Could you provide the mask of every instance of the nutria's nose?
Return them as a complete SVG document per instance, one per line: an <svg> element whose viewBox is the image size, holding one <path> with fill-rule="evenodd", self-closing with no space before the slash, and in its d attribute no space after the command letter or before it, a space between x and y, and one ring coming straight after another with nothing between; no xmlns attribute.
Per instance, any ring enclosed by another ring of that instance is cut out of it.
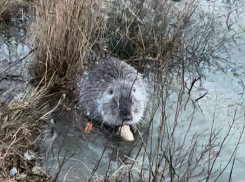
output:
<svg viewBox="0 0 245 182"><path fill-rule="evenodd" d="M129 122L133 120L133 116L131 115L129 110L125 109L126 110L122 110L121 109L120 114L122 118L122 121L125 122Z"/></svg>
<svg viewBox="0 0 245 182"><path fill-rule="evenodd" d="M122 122L131 122L133 119L131 112L132 108L132 105L131 98L126 97L122 96L119 99L119 104L120 102L119 109L120 115L122 119Z"/></svg>
<svg viewBox="0 0 245 182"><path fill-rule="evenodd" d="M133 120L133 118L131 114L129 112L125 111L121 111L122 121L125 122L129 122Z"/></svg>

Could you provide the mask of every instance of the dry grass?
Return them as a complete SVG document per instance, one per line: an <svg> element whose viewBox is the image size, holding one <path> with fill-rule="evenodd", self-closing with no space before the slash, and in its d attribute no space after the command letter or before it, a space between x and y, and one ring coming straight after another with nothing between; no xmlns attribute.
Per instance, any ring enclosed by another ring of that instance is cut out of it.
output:
<svg viewBox="0 0 245 182"><path fill-rule="evenodd" d="M13 101L7 105L2 104L0 108L0 139L1 143L0 148L0 180L15 179L9 175L10 170L15 167L19 174L15 177L23 181L34 178L46 178L45 175L35 175L31 177L25 174L32 174L32 169L36 164L37 159L32 161L28 161L24 158L23 154L29 149L33 150L35 140L40 133L40 128L43 124L42 120L49 116L50 112L47 112L48 107L47 103L43 103L41 106L39 101L43 99L46 95L46 89L40 89L39 91L35 90L30 92L23 96L21 99Z"/></svg>
<svg viewBox="0 0 245 182"><path fill-rule="evenodd" d="M112 2L110 11L108 13L108 19L105 32L105 36L110 53L109 54L115 55L121 58L130 60L134 65L138 67L141 72L145 71L144 67L148 61L156 65L156 72L159 67L164 68L168 68L167 70L176 64L181 64L181 60L179 56L179 52L183 45L183 29L186 25L186 21L189 17L193 7L192 2L185 7L185 11L181 11L173 5L171 1L166 1L162 2L157 0L153 1L130 1L126 4L118 0ZM159 73L158 75L163 75Z"/></svg>
<svg viewBox="0 0 245 182"><path fill-rule="evenodd" d="M11 15L15 14L17 10L17 4L10 0L6 0L8 1L0 1L0 21L3 22L7 22L5 21L9 22L11 18Z"/></svg>
<svg viewBox="0 0 245 182"><path fill-rule="evenodd" d="M130 0L126 2L118 0L115 0L107 4L107 19L106 23L101 30L100 38L98 42L103 42L108 48L108 55L116 56L127 61L135 67L147 77L151 72L151 78L156 85L162 82L162 75L169 76L169 73L178 73L184 78L185 73L190 73L194 72L202 76L203 66L212 65L221 68L220 61L224 62L227 61L220 57L220 53L226 53L228 52L225 46L231 39L231 37L224 35L222 30L219 29L221 22L212 15L203 13L201 18L193 18L193 14L198 6L198 1L194 0L189 0L185 5L183 2L182 7L176 7L172 0L162 1L158 0L150 1L149 0L139 1ZM220 38L217 42L216 36L219 34Z"/></svg>
<svg viewBox="0 0 245 182"><path fill-rule="evenodd" d="M32 81L33 85L38 85L41 81L41 85L49 88L50 92L55 93L63 93L67 94L71 92L76 88L77 78L83 71L86 63L86 54L88 47L88 41L90 36L91 22L91 14L85 1L60 0L56 1L43 0L34 2L36 11L36 21L32 28L32 31L35 36L35 47L37 48L35 56L35 64L30 68L30 72L34 79Z"/></svg>
<svg viewBox="0 0 245 182"><path fill-rule="evenodd" d="M32 2L36 15L36 20L32 27L32 34L35 40L35 54L34 63L30 68L30 73L33 78L30 82L37 88L23 97L23 98L8 104L3 103L1 107L0 120L0 138L1 142L0 149L0 180L12 180L17 179L20 181L26 181L31 179L37 181L47 181L46 174L36 174L32 171L37 164L38 159L30 161L25 159L24 154L27 150L34 150L34 142L40 134L40 130L45 124L44 119L55 111L61 104L61 100L55 100L59 103L50 110L50 98L54 99L62 95L62 102L65 98L74 97L73 91L76 89L77 81L77 77L83 72L86 61L86 55L89 44L88 43L90 35L91 19L91 14L85 1L59 0L60 1L38 0ZM9 175L10 170L15 167L18 173L14 177ZM12 1L3 1L6 3L1 5L7 9L11 6ZM5 15L6 11L3 7L0 15Z"/></svg>
<svg viewBox="0 0 245 182"><path fill-rule="evenodd" d="M1 0L0 3L0 23L6 24L10 23L11 19L17 17L17 16L21 16L21 13L23 13L23 9L25 9L29 6L30 2L29 0Z"/></svg>

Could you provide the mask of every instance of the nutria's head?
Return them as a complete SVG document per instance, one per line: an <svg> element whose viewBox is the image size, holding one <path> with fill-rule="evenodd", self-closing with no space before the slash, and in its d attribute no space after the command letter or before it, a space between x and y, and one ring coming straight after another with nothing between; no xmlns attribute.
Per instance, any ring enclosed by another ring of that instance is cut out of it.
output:
<svg viewBox="0 0 245 182"><path fill-rule="evenodd" d="M136 83L127 83L123 81L117 81L115 80L112 84L108 85L107 89L101 94L97 100L98 110L98 111L101 115L101 118L106 124L111 125L122 125L126 124L128 125L135 124L140 121L144 113L145 105L145 97L141 90L142 88Z"/></svg>
<svg viewBox="0 0 245 182"><path fill-rule="evenodd" d="M92 119L100 120L109 125L115 126L124 124L129 125L138 123L143 116L146 105L147 99L145 87L142 77L134 68L124 62L110 59L108 60L103 60L97 63L95 67L94 67L86 73L82 82L80 92L80 103L87 112L87 115Z"/></svg>

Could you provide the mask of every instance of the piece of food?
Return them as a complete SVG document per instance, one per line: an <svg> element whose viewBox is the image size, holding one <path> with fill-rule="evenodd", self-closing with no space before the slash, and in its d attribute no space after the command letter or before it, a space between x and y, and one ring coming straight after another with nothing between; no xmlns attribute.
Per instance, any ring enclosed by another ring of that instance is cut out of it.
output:
<svg viewBox="0 0 245 182"><path fill-rule="evenodd" d="M134 137L130 129L129 125L123 125L123 126L119 128L119 133L122 138L128 141L134 141Z"/></svg>
<svg viewBox="0 0 245 182"><path fill-rule="evenodd" d="M90 133L90 132L92 129L93 123L89 122L86 124L85 131L85 133Z"/></svg>

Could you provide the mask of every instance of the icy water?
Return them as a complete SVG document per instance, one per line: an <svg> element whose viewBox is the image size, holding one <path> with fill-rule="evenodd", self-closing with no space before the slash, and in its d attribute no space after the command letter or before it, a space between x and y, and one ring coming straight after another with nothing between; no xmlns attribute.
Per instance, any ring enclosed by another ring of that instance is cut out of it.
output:
<svg viewBox="0 0 245 182"><path fill-rule="evenodd" d="M245 66L245 62L244 58L245 54L245 40L244 25L245 21L244 2L240 1L231 1L231 3L224 4L223 2L215 1L203 1L201 6L198 5L197 12L209 12L220 18L221 25L220 30L227 26L227 17L230 16L229 22L236 22L237 24L231 27L234 31L224 31L222 34L233 35L235 30L238 34L229 42L228 46L229 48L228 55L221 55L230 62L221 63L223 69L213 68L208 67L204 70L205 79L195 85L195 91L192 96L195 99L207 92L206 96L198 101L200 107L198 110L203 114L197 113L198 117L192 122L195 123L193 130L199 132L204 131L208 126L208 131L205 135L203 142L207 144L209 140L209 135L213 125L217 132L220 130L217 141L215 142L217 145L213 152L216 153L221 147L222 149L214 165L214 171L217 170L217 172L209 181L229 181L230 174L232 181L244 182L245 160L245 147L243 130L245 125L244 98ZM186 78L189 86L193 78ZM217 179L219 172L224 170L223 174ZM232 162L234 162L234 167L231 175ZM231 159L232 153L235 157L235 160ZM237 149L235 151L238 142L240 143ZM207 167L207 164L203 164L204 168ZM219 35L217 35L217 39L220 39ZM226 138L225 142L222 141Z"/></svg>
<svg viewBox="0 0 245 182"><path fill-rule="evenodd" d="M233 30L240 32L233 41L229 42L229 63L223 64L226 74L221 70L216 69L206 70L206 80L203 82L202 87L196 88L200 90L204 88L208 93L205 98L200 100L199 103L205 117L208 125L212 124L213 118L216 121L217 129L221 129L220 136L218 140L218 147L221 147L223 138L227 135L228 130L231 129L230 133L226 140L214 166L217 169L224 168L230 160L231 155L234 151L240 138L240 144L235 153L234 169L233 170L232 175L230 173L233 161L229 164L222 175L217 181L228 181L230 174L232 177L232 181L243 182L245 175L244 173L245 169L245 135L242 134L245 126L244 90L245 76L245 62L244 58L245 54L245 40L244 25L245 21L244 2L240 1L232 1L233 5L229 4L229 3L223 6L216 1L216 7L213 12L218 16L219 14L225 25L229 12L230 14L231 21L237 23L237 25L232 27ZM210 9L210 5L204 3L204 10ZM216 179L214 176L213 180Z"/></svg>
<svg viewBox="0 0 245 182"><path fill-rule="evenodd" d="M199 108L194 117L192 128L190 131L189 136L197 131L200 133L206 129L202 143L205 145L209 142L210 131L215 128L216 132L219 132L218 138L215 143L218 144L211 153L216 154L222 148L213 167L213 171L217 170L215 174L208 181L229 181L230 175L232 180L240 182L244 181L245 161L245 135L243 134L245 125L244 91L245 73L245 62L244 58L245 54L245 41L244 24L245 22L244 1L230 1L230 3L225 3L217 1L202 1L201 5L197 7L197 12L200 12L200 16L205 12L211 13L218 17L221 23L218 29L223 30L227 25L227 17L230 16L229 22L233 23L236 22L237 24L231 27L234 31L225 31L220 34L232 35L236 30L237 34L228 44L229 50L227 55L220 55L229 61L227 62L221 63L223 70L221 69L209 67L203 70L206 79L202 80L202 82L197 81L194 87L194 92L191 93L193 99L199 98L202 95L207 92L206 96L198 101ZM190 87L193 77L185 77L188 87ZM184 118L187 119L189 114L188 115L188 110L182 113ZM175 93L172 97L173 102L177 102L177 97ZM203 165L204 169L207 169L208 165L204 163ZM234 162L234 167L231 175L232 162ZM218 178L220 171L224 173ZM218 40L220 38L218 33L217 38ZM237 146L238 141L240 143L238 147ZM198 17L199 13L194 16ZM187 128L182 129L187 131ZM226 138L225 142L222 141ZM232 154L234 158L231 158Z"/></svg>
<svg viewBox="0 0 245 182"><path fill-rule="evenodd" d="M28 57L25 59L21 59L23 58L28 55L28 54L31 49L28 45L26 41L26 31L25 27L27 23L23 21L21 22L16 20L12 22L12 26L2 31L0 37L0 81L1 79L0 86L0 92L3 96L1 102L10 102L13 98L18 99L23 94L28 91L28 66L30 62Z"/></svg>
<svg viewBox="0 0 245 182"><path fill-rule="evenodd" d="M234 168L231 175L232 181L243 182L245 177L245 138L244 134L240 137L245 125L244 93L245 71L245 26L245 16L244 5L239 1L232 1L229 3L214 1L203 1L201 6L198 6L197 12L205 12L216 13L225 27L226 25L227 16L230 12L230 19L240 25L231 27L240 32L239 36L234 37L234 41L229 42L229 56L224 55L230 62L220 63L225 70L210 67L203 71L205 74L205 79L196 83L191 94L191 99L196 99L206 92L206 96L198 101L198 106L192 118L193 106L189 101L186 108L181 112L179 117L182 121L177 127L175 135L176 140L182 141L183 135L188 130L189 120L193 121L186 140L185 146L187 149L191 147L191 140L194 134L198 133L202 135L197 151L197 157L203 145L207 145L209 141L210 131L215 128L215 132L220 131L217 140L215 141L216 147L212 150L210 155L216 154L220 147L223 147L215 163L213 171L217 170L208 181L215 181L220 171L224 169L223 174L216 180L219 182L228 181L233 161L230 158L236 148L237 143L241 137L239 146L234 154ZM141 140L139 135L133 143L122 141L119 137L110 135L103 130L95 129L88 134L73 128L71 123L71 118L68 113L64 113L56 118L58 136L53 147L53 152L54 156L50 153L48 159L44 161L44 165L50 170L50 174L56 174L61 164L66 160L60 171L59 181L87 181L93 173L93 179L103 179L103 177L109 169L116 170L118 166L117 163L121 162L119 158L123 159L130 151L131 146L135 145L135 148L129 157L135 156L138 149L137 141ZM19 57L27 55L30 50L26 43L18 39L15 33L23 32L24 37L24 30L19 24L19 27L11 28L9 38L1 37L0 62L1 63L0 72L17 62ZM10 75L0 83L0 91L4 93L4 100L9 99L14 97L18 97L17 93L27 91L27 78L25 77L27 69L28 58L5 72ZM167 101L167 120L172 126L174 119L174 112L178 101L177 96L180 88L177 83ZM158 112L154 118L153 137L157 138L157 133L162 112ZM208 163L204 163L208 156L204 156L200 166L197 166L199 170L208 168ZM188 88L192 80L196 75L185 77ZM184 94L184 102L188 99L187 94ZM201 180L204 175L199 178L192 179L195 181ZM139 164L134 167L140 167L140 161L141 157L138 157ZM228 32L226 34L232 34L232 31ZM93 172L95 165L97 170ZM223 139L227 137L223 144ZM227 134L230 128L230 132L227 136ZM149 114L146 118L150 118Z"/></svg>

